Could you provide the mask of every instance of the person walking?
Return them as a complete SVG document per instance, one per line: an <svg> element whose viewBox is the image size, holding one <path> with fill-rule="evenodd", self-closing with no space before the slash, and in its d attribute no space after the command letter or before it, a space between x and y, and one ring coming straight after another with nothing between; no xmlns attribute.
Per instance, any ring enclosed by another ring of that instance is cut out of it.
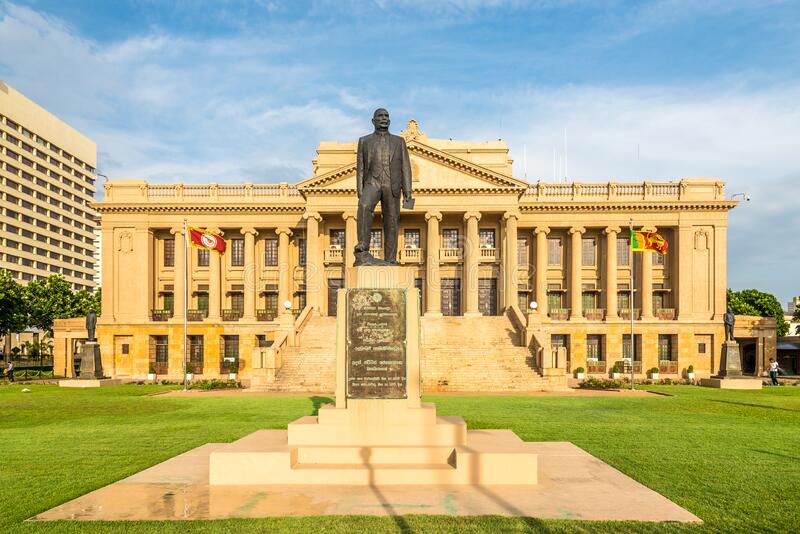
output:
<svg viewBox="0 0 800 534"><path fill-rule="evenodd" d="M778 377L778 372L779 368L778 364L774 359L770 358L769 361L769 375L771 379L771 385L775 386L779 386Z"/></svg>
<svg viewBox="0 0 800 534"><path fill-rule="evenodd" d="M8 379L10 383L14 383L14 369L13 362L9 361L6 370L7 379Z"/></svg>

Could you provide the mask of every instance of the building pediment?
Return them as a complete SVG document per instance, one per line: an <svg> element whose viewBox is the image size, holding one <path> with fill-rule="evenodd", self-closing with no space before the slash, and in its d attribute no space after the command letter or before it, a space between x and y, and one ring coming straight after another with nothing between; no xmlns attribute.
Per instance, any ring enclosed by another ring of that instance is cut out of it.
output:
<svg viewBox="0 0 800 534"><path fill-rule="evenodd" d="M511 190L523 191L528 184L490 168L473 163L428 144L425 137L405 135L410 156L413 180L412 188L417 191L428 192L468 192L478 190L490 192L494 190L505 193ZM353 161L337 168L298 183L297 186L303 193L332 194L356 191L356 163ZM354 152L351 157L355 160Z"/></svg>

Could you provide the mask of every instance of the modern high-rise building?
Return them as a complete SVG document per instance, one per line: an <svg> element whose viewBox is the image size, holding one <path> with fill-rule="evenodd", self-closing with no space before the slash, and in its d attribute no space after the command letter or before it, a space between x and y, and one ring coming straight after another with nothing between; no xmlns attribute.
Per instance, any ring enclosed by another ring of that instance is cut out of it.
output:
<svg viewBox="0 0 800 534"><path fill-rule="evenodd" d="M91 207L95 190L96 143L86 137L0 80L0 245L0 268L10 271L13 277L22 283L56 274L63 276L75 289L95 289L94 255L94 211Z"/></svg>

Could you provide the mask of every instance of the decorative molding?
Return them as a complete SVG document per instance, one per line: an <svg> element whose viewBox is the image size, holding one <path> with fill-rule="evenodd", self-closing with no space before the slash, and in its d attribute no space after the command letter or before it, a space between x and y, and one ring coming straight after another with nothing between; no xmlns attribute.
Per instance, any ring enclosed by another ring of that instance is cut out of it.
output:
<svg viewBox="0 0 800 534"><path fill-rule="evenodd" d="M130 231L126 230L120 233L119 240L118 251L125 254L133 252L133 235Z"/></svg>
<svg viewBox="0 0 800 534"><path fill-rule="evenodd" d="M546 226L536 226L534 230L534 234L539 235L537 234L542 234L546 235L550 233L550 228Z"/></svg>
<svg viewBox="0 0 800 534"><path fill-rule="evenodd" d="M694 249L700 251L704 251L709 249L708 243L709 239L709 233L705 228L700 228L695 231L694 236Z"/></svg>
<svg viewBox="0 0 800 534"><path fill-rule="evenodd" d="M243 235L247 235L249 234L254 236L258 236L258 232L255 228L251 227L244 227L240 229L240 233Z"/></svg>
<svg viewBox="0 0 800 534"><path fill-rule="evenodd" d="M317 212L310 211L306 211L302 216L304 220L313 219L317 220L319 222L323 221L322 220L322 216Z"/></svg>
<svg viewBox="0 0 800 534"><path fill-rule="evenodd" d="M233 212L240 213L284 213L289 214L296 213L299 215L303 213L304 207L300 204L294 206L244 205L243 204L223 206L217 205L200 206L194 205L179 205L173 204L169 205L153 206L152 204L122 205L104 205L100 202L94 209L102 214L109 213L225 213Z"/></svg>
<svg viewBox="0 0 800 534"><path fill-rule="evenodd" d="M432 218L435 218L437 221L441 222L442 218L442 213L439 211L430 211L425 213L425 220L427 221Z"/></svg>
<svg viewBox="0 0 800 534"><path fill-rule="evenodd" d="M173 227L169 230L172 235L176 236L179 234L183 235L183 228L182 226L180 227Z"/></svg>
<svg viewBox="0 0 800 534"><path fill-rule="evenodd" d="M618 226L609 226L604 229L603 232L606 236L613 233L617 234L621 233L621 228Z"/></svg>
<svg viewBox="0 0 800 534"><path fill-rule="evenodd" d="M475 217L476 221L480 221L482 216L481 212L477 211L470 211L465 213L464 212L463 219L464 221L468 221L470 219Z"/></svg>
<svg viewBox="0 0 800 534"><path fill-rule="evenodd" d="M516 218L518 221L520 216L519 212L513 211L505 211L502 218L504 221L512 218Z"/></svg>
<svg viewBox="0 0 800 534"><path fill-rule="evenodd" d="M574 226L569 229L569 233L570 235L579 234L583 234L586 232L586 228L582 226Z"/></svg>
<svg viewBox="0 0 800 534"><path fill-rule="evenodd" d="M281 234L285 234L288 236L292 236L293 234L292 230L289 227L285 226L280 226L275 229L275 233L280 236Z"/></svg>
<svg viewBox="0 0 800 534"><path fill-rule="evenodd" d="M589 213L596 212L618 212L626 214L632 212L647 212L706 211L717 212L728 211L734 207L737 203L728 201L714 201L707 203L675 202L617 203L613 202L605 203L543 203L520 205L520 211L524 213L543 212L550 214L554 212Z"/></svg>
<svg viewBox="0 0 800 534"><path fill-rule="evenodd" d="M408 122L405 130L400 133L400 136L404 138L407 142L413 140L419 139L423 141L427 141L427 135L423 132L420 131L418 122L414 119L408 120Z"/></svg>
<svg viewBox="0 0 800 534"><path fill-rule="evenodd" d="M342 213L342 219L346 221L351 218L356 220L357 215L355 211L347 211Z"/></svg>

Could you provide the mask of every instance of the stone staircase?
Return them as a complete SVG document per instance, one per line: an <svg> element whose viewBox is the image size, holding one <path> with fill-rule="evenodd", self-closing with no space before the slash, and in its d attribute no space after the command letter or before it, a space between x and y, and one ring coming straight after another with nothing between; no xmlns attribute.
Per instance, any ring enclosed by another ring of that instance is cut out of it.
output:
<svg viewBox="0 0 800 534"><path fill-rule="evenodd" d="M329 393L335 391L335 355L336 333L336 317L324 317L316 316L311 317L302 332L300 340L300 346L285 348L282 353L282 367L277 374L275 382L269 385L269 389L274 391L297 392L324 392Z"/></svg>
<svg viewBox="0 0 800 534"><path fill-rule="evenodd" d="M421 372L424 392L450 391L473 392L532 391L553 389L564 386L556 381L542 377L536 370L533 361L533 355L528 347L520 346L520 335L506 316L478 317L422 317L422 341Z"/></svg>
<svg viewBox="0 0 800 534"><path fill-rule="evenodd" d="M423 381L422 390L426 393L451 391L472 392L536 391L563 388L566 384L562 377L542 377L536 370L530 349L519 345L519 335L508 318L504 316L467 318L458 317L421 318L422 333L421 372ZM334 393L335 387L335 363L336 317L313 316L303 330L299 347L288 347L283 350L283 364L274 382L264 387L270 391Z"/></svg>

